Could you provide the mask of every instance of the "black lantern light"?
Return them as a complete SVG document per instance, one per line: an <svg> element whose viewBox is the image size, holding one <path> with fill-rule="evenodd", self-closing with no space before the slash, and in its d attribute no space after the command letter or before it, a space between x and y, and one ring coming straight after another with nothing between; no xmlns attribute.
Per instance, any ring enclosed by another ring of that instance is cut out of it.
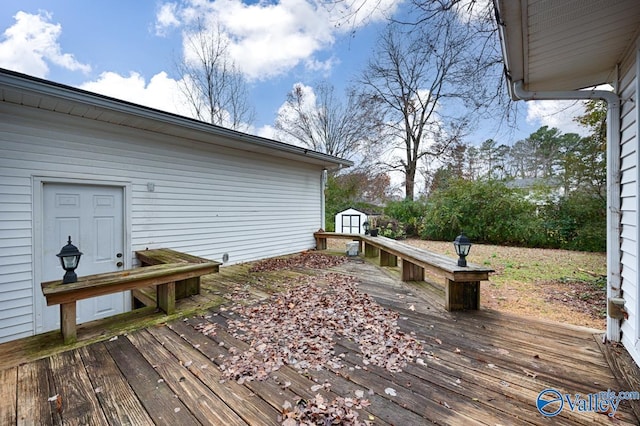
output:
<svg viewBox="0 0 640 426"><path fill-rule="evenodd" d="M472 245L469 239L461 231L461 234L455 238L453 243L455 248L456 253L459 257L457 264L462 267L466 267L467 265L466 257L469 253L470 249Z"/></svg>
<svg viewBox="0 0 640 426"><path fill-rule="evenodd" d="M69 235L68 244L63 247L60 252L55 256L59 257L62 267L66 272L63 278L63 284L77 282L77 276L75 270L78 266L80 258L82 254L77 247L71 244L71 238Z"/></svg>
<svg viewBox="0 0 640 426"><path fill-rule="evenodd" d="M362 224L364 231L365 229L365 235L369 235L370 225L368 221L366 221Z"/></svg>

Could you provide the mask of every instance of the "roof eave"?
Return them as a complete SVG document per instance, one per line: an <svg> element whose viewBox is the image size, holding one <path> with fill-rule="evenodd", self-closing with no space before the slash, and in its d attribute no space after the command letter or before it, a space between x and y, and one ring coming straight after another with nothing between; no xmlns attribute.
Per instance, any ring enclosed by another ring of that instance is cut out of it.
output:
<svg viewBox="0 0 640 426"><path fill-rule="evenodd" d="M0 69L0 86L16 89L34 96L48 97L89 106L131 116L140 119L158 122L194 133L199 133L202 137L201 141L209 143L223 145L247 151L293 159L321 166L328 169L333 169L353 166L353 162L348 160L296 146L265 138L236 131L175 114L140 105L34 77L8 70ZM235 144L224 144L222 140L232 140ZM217 136L216 141L211 142L211 136Z"/></svg>

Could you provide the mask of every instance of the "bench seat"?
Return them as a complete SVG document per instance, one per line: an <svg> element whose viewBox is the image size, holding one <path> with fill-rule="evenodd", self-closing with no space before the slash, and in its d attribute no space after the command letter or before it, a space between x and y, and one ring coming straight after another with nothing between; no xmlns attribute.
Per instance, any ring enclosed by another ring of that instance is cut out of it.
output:
<svg viewBox="0 0 640 426"><path fill-rule="evenodd" d="M175 282L217 272L218 262L194 263L172 263L101 274L91 275L79 278L77 282L64 284L59 280L40 283L47 302L47 306L60 305L60 313L61 331L65 343L72 343L77 339L76 324L76 301L85 299L139 288L153 286L157 288L157 306L169 315L175 311Z"/></svg>
<svg viewBox="0 0 640 426"><path fill-rule="evenodd" d="M145 267L154 265L180 263L189 263L193 264L206 263L213 264L215 269L215 273L219 272L220 263L196 256L166 248L161 248L157 249L149 249L136 251L135 254L141 265ZM200 294L201 281L200 276L190 278L176 281L176 300L178 300Z"/></svg>

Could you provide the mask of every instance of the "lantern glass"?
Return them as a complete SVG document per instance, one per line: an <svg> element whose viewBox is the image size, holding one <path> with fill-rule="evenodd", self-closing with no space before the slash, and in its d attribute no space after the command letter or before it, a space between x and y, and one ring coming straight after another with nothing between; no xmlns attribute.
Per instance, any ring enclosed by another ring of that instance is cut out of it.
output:
<svg viewBox="0 0 640 426"><path fill-rule="evenodd" d="M365 234L369 234L368 233L370 229L370 225L368 221L366 221L362 224L364 231L365 229Z"/></svg>

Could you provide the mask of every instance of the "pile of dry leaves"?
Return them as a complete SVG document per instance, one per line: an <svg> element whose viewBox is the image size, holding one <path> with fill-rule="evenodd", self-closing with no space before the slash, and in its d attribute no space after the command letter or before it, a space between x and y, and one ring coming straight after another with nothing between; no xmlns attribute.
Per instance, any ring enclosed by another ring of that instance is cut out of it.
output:
<svg viewBox="0 0 640 426"><path fill-rule="evenodd" d="M347 258L343 256L328 255L323 253L313 252L304 252L296 256L281 258L271 258L258 262L250 268L250 272L265 272L305 267L303 268L324 269L339 265L347 261Z"/></svg>
<svg viewBox="0 0 640 426"><path fill-rule="evenodd" d="M299 400L294 406L288 401L284 404L280 420L283 426L314 425L328 425L337 424L345 426L358 426L371 424L371 421L360 421L357 410L364 408L370 405L369 400L354 398L343 398L339 397L330 402L326 401L320 394L308 401L304 400Z"/></svg>
<svg viewBox="0 0 640 426"><path fill-rule="evenodd" d="M392 371L400 371L407 364L422 354L423 350L422 344L413 337L400 331L397 325L398 314L380 306L369 296L357 290L356 278L340 274L330 273L321 277L309 276L299 277L297 282L285 292L274 295L263 303L251 306L237 306L233 309L239 318L228 321L228 330L235 337L248 343L249 349L241 351L231 347L231 355L224 363L224 373L227 378L242 383L247 380L263 380L272 372L287 364L300 371L315 370L323 368L338 369L343 367L342 359L335 351L335 338L344 338L359 344L363 365L376 365Z"/></svg>

